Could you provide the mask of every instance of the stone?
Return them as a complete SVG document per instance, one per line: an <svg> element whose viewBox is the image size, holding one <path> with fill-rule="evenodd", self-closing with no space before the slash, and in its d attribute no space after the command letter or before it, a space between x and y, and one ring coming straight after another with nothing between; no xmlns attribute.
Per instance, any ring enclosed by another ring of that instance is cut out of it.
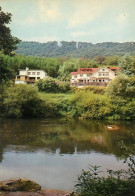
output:
<svg viewBox="0 0 135 196"><path fill-rule="evenodd" d="M10 179L6 181L1 181L0 184L0 191L6 191L8 192L11 191L13 192L20 191L35 192L37 192L35 191L41 190L41 186L35 182L30 180L24 179Z"/></svg>

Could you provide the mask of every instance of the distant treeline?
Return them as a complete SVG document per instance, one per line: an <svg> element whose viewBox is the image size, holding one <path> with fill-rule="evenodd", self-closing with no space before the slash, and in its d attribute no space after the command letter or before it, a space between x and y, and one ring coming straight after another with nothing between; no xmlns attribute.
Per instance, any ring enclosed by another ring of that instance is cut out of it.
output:
<svg viewBox="0 0 135 196"><path fill-rule="evenodd" d="M75 41L70 42L62 41L59 43L57 41L53 41L53 42L42 43L36 42L21 42L18 46L18 50L17 48L16 53L20 55L33 56L55 57L82 57L87 58L99 56L112 56L117 55L121 56L128 55L135 55L135 42L127 42L123 43L113 42L106 42L94 44L85 42L73 42Z"/></svg>
<svg viewBox="0 0 135 196"><path fill-rule="evenodd" d="M104 67L102 66L110 67L114 67L116 66L121 67L126 66L125 73L127 69L129 73L132 66L133 67L134 67L135 61L135 56L128 56L124 57L116 56L108 57L102 56L104 57L86 58L58 58L42 57L22 56L17 55L12 57L1 54L0 55L0 82L3 78L4 80L8 79L9 80L15 78L16 74L18 74L19 69L26 69L24 68L28 67L31 69L40 69L45 70L49 77L57 78L63 80L70 80L70 72L75 71L80 67Z"/></svg>

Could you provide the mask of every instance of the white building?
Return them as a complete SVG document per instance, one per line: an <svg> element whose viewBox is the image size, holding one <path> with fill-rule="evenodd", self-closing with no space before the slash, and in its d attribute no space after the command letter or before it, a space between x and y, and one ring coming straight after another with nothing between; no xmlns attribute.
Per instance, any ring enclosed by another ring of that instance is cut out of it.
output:
<svg viewBox="0 0 135 196"><path fill-rule="evenodd" d="M120 69L116 67L109 67L111 68L103 67L101 68L78 68L77 72L71 72L71 79L70 81L72 86L83 86L87 85L106 86L111 80L115 78L116 75L118 70Z"/></svg>
<svg viewBox="0 0 135 196"><path fill-rule="evenodd" d="M34 83L38 80L41 79L45 79L47 76L46 72L42 70L32 69L27 68L25 69L20 69L19 71L19 75L16 76L15 80L15 84L19 84L20 83L25 84Z"/></svg>

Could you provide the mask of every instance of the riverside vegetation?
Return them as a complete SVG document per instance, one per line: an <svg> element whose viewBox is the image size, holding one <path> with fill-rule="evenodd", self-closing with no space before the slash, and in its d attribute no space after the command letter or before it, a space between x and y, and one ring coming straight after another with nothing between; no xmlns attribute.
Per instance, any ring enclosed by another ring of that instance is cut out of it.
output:
<svg viewBox="0 0 135 196"><path fill-rule="evenodd" d="M11 20L11 13L3 13L0 6L0 28L0 52L1 50L0 59L0 115L3 117L17 118L28 117L48 117L65 116L69 118L74 117L78 118L97 119L130 120L135 120L135 56L119 57L120 56L108 57L97 57L86 59L70 58L72 59L64 58L42 58L18 56L14 56L13 50L16 49L16 45L20 41L16 38L11 36L10 28L6 26ZM79 89L71 88L67 82L60 84L56 83L53 78L48 78L44 81L37 82L35 86L27 85L15 85L12 81L15 77L19 68L37 68L45 70L49 76L57 78L56 80L69 81L70 78L69 73L72 71L76 71L78 67L102 67L105 66L119 66L123 75L119 74L114 80L110 82L107 88L93 87L87 87L83 89ZM79 195L104 196L102 195L111 196L122 196L126 195L135 196L135 164L134 157L128 155L129 159L128 163L129 169L128 171L108 171L109 175L106 179L98 176L98 166L92 167L91 166L90 171L84 171L78 179L77 188L77 192ZM92 52L92 50L86 48L86 51ZM103 53L99 49L99 54ZM86 53L86 57L91 56ZM134 47L132 53L134 54ZM3 55L8 54L9 56Z"/></svg>
<svg viewBox="0 0 135 196"><path fill-rule="evenodd" d="M0 53L0 92L1 90L0 99L0 104L1 116L18 118L23 117L33 117L31 116L40 117L50 117L65 116L69 118L72 117L78 118L78 117L90 119L134 120L135 118L135 57L120 57L116 56L112 57L99 57L96 59L67 59L45 58L27 57L19 56L11 57ZM70 87L69 81L70 75L68 74L72 71L76 71L78 67L98 67L102 66L113 66L115 65L120 67L122 71L118 75L114 80L110 82L106 88L102 87L87 87L80 89ZM28 85L14 85L14 82L12 81L15 77L19 68L27 68L25 67L33 68L37 68L45 70L51 77L48 77L45 81L39 80L34 86Z"/></svg>

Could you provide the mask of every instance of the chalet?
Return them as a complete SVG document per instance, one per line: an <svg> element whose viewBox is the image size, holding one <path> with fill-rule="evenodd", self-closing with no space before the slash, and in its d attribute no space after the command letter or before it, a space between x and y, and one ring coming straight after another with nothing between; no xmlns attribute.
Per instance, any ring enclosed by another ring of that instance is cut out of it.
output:
<svg viewBox="0 0 135 196"><path fill-rule="evenodd" d="M116 67L103 67L101 68L78 68L77 72L71 72L71 78L70 82L72 86L79 86L92 85L101 86L105 86L113 79L114 79L117 74L117 71L120 69Z"/></svg>
<svg viewBox="0 0 135 196"><path fill-rule="evenodd" d="M15 80L15 84L20 84L18 83L26 84L30 84L34 83L38 80L41 79L45 79L47 76L46 72L42 70L32 69L27 68L25 69L20 69L19 71L19 75L16 76Z"/></svg>

